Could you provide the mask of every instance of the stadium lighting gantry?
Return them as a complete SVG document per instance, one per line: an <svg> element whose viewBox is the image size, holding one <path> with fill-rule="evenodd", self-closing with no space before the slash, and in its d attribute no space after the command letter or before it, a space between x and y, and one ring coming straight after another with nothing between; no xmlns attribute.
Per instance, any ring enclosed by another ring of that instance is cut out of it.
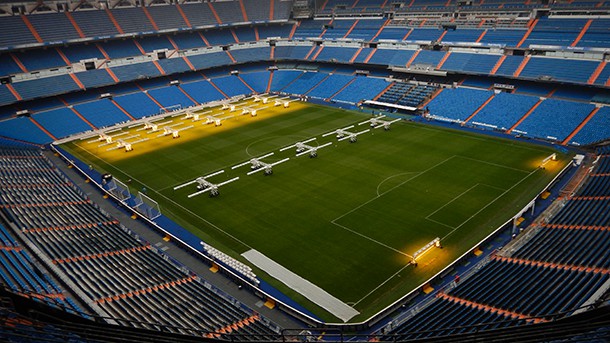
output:
<svg viewBox="0 0 610 343"><path fill-rule="evenodd" d="M416 251L413 255L412 259L411 264L416 265L417 265L417 259L426 253L432 250L432 248L442 248L440 241L440 238L435 238L435 239L428 243L423 247Z"/></svg>

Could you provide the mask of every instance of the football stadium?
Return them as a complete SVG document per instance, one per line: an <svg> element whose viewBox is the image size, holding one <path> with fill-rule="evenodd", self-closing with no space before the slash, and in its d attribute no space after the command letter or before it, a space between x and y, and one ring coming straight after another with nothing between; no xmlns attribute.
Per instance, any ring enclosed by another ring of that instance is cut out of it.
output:
<svg viewBox="0 0 610 343"><path fill-rule="evenodd" d="M1 340L9 342L274 342L285 341L420 342L603 342L610 339L610 30L610 2L603 0L152 0L0 1L0 278Z"/></svg>

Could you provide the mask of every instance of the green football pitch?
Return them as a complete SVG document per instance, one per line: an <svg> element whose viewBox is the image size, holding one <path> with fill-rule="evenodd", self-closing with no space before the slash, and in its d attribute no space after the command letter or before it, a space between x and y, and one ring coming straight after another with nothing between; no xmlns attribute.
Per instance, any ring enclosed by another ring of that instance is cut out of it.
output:
<svg viewBox="0 0 610 343"><path fill-rule="evenodd" d="M423 283L461 255L473 249L477 243L517 213L541 191L569 160L568 156L559 154L559 160L539 169L540 162L555 151L547 147L410 122L394 123L389 131L378 129L360 135L357 142L337 141L334 135L322 137L323 133L370 119L370 114L296 102L294 107L267 118L263 110L256 120L239 119L242 125L231 127L231 118L221 128L207 127L208 133L194 138L173 140L169 145L155 145L146 153L134 154L122 152L121 158L112 158L87 147L81 140L62 146L100 171L111 173L120 180L130 179L135 192L145 187L148 195L160 204L162 212L213 246L246 263L241 254L253 248L361 312L352 321L364 320ZM206 195L188 198L196 190L194 186L173 190L175 186L222 169L226 172L209 180L216 183L238 176L240 180L220 187L220 197L210 198ZM265 159L268 163L289 157L289 161L275 166L273 175L268 176L258 173L248 176L249 165L232 170L231 166L270 152L275 154ZM327 321L338 321L335 317L255 267L255 273ZM320 151L318 158L296 157L294 148L280 153L279 148L313 137L317 138L311 145L334 142ZM437 237L441 238L442 249L435 248L418 258L418 266L410 265L413 253ZM356 125L353 131L369 127Z"/></svg>

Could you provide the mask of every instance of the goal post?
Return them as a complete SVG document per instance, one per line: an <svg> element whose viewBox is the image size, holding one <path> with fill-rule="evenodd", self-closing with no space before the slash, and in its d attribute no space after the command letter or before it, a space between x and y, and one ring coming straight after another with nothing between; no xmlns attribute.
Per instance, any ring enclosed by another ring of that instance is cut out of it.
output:
<svg viewBox="0 0 610 343"><path fill-rule="evenodd" d="M135 201L135 205L133 207L136 211L148 219L153 220L160 216L162 214L158 203L146 195L139 191L138 194L134 201Z"/></svg>

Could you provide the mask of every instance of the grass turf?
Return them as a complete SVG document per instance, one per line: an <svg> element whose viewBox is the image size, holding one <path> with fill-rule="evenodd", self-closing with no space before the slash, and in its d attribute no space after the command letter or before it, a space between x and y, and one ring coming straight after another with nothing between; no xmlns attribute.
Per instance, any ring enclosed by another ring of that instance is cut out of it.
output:
<svg viewBox="0 0 610 343"><path fill-rule="evenodd" d="M121 180L132 179L133 188L146 187L150 196L159 202L163 212L208 242L235 257L254 248L362 312L354 320L365 319L423 282L473 246L522 208L550 181L567 161L567 155L543 169L537 168L540 161L555 151L545 147L412 123L397 123L387 132L380 129L361 135L357 143L339 142L320 150L318 158L294 157L294 150L279 153L279 148L316 135L318 144L334 141L334 137L321 138L322 133L366 119L366 114L319 106L296 103L288 110L272 109L262 111L258 118L228 119L221 128L207 127L200 132L184 132L184 139L159 138L147 142L147 147L134 146L139 153L107 153L82 142L67 143L65 147L100 170L112 173ZM210 179L216 183L239 175L239 181L220 187L221 197L211 199L204 195L190 199L186 196L195 191L194 186L174 191L173 186L224 168L226 173ZM289 156L291 160L275 167L273 176L263 176L261 172L247 177L248 166L231 170L232 165L272 151L276 154L265 160L271 162ZM409 266L410 255L436 237L442 238L443 249L435 249L421 258L417 267ZM267 280L326 320L335 321L334 317L274 280Z"/></svg>

